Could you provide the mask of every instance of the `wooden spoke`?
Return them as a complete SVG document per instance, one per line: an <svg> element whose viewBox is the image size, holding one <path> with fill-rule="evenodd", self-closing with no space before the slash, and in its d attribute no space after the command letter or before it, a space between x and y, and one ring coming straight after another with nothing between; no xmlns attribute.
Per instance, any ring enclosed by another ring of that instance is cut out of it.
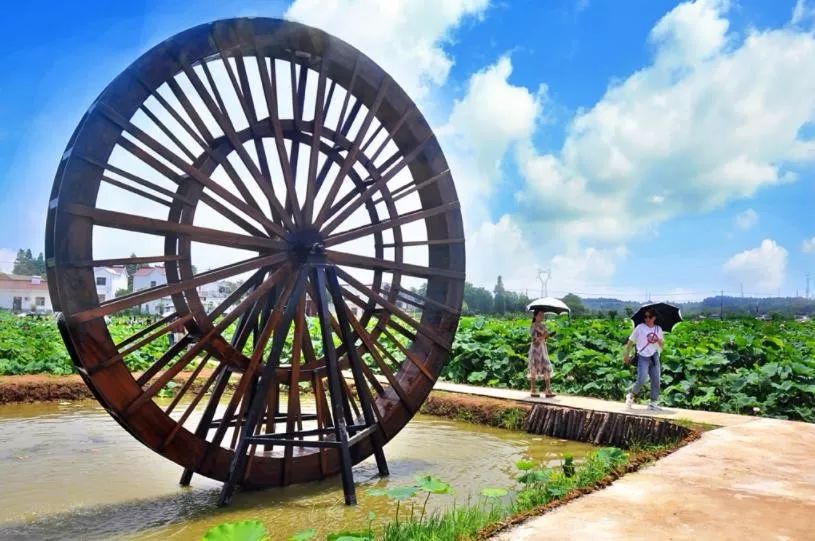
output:
<svg viewBox="0 0 815 541"><path fill-rule="evenodd" d="M312 139L306 187L306 196L303 213L307 221L311 222L313 204L315 195L314 191L316 182L318 152L321 140L325 105L324 100L325 96L326 78L326 65L323 61L319 74L315 104L315 109L312 134Z"/></svg>
<svg viewBox="0 0 815 541"><path fill-rule="evenodd" d="M77 205L69 205L65 210L76 216L81 216L91 219L95 225L148 234L159 235L170 233L184 235L193 241L230 247L237 247L260 250L279 250L286 247L285 243L265 237L255 237L214 229L138 216L130 214Z"/></svg>
<svg viewBox="0 0 815 541"><path fill-rule="evenodd" d="M349 171L356 161L362 142L369 127L384 98L391 81L390 77L384 77L378 88L377 94L355 138L354 142L343 163L327 194L320 211L315 221L315 226L319 228L323 223L326 217L326 213L331 207L339 189Z"/></svg>
<svg viewBox="0 0 815 541"><path fill-rule="evenodd" d="M143 104L140 108L145 114L162 132L169 139L176 145L176 147L182 151L190 161L196 161L196 155L180 141L176 135L150 110L150 108Z"/></svg>
<svg viewBox="0 0 815 541"><path fill-rule="evenodd" d="M168 179L178 185L182 185L182 178L168 167L127 139L121 139L121 143L123 148ZM191 206L195 207L195 201L185 197L178 193L169 190L109 164L103 165L89 158L81 158L101 168L105 168L117 174L167 196ZM264 236L262 232L250 224L210 196L204 193L200 197L201 201L205 203L241 228L253 235Z"/></svg>
<svg viewBox="0 0 815 541"><path fill-rule="evenodd" d="M80 323L95 318L104 316L154 300L194 288L200 285L236 275L266 265L279 263L287 259L287 254L278 254L271 256L264 256L250 259L240 263L230 265L202 273L191 279L162 285L135 292L100 304L98 307L74 314L70 316L71 322Z"/></svg>
<svg viewBox="0 0 815 541"><path fill-rule="evenodd" d="M435 331L423 326L409 315L393 303L356 279L340 267L337 271L341 278L356 289L366 295L391 313L407 323L422 334L446 349L450 347ZM354 295L348 291L347 288L343 288L343 293L346 295Z"/></svg>
<svg viewBox="0 0 815 541"><path fill-rule="evenodd" d="M176 425L162 443L160 447L162 449L166 448L184 425L190 415L196 408L201 399L209 390L220 376L224 382L228 381L228 377L224 379L224 374L227 374L226 365L222 362L210 375L206 381L190 402L184 412L177 421ZM220 393L216 392L213 393L212 398L220 398ZM169 406L165 412L168 416L172 410ZM207 361L203 360L201 364L205 365ZM207 418L206 411L203 417ZM217 400L212 402L217 405ZM222 387L226 388L226 382ZM202 430L196 431L200 434ZM170 405L174 407L175 403Z"/></svg>
<svg viewBox="0 0 815 541"><path fill-rule="evenodd" d="M219 110L219 105L213 102L203 83L190 65L185 62L179 62L182 69L189 80L230 143L233 149L277 213L283 214L281 205L274 194L269 182L264 180L261 173L238 138L234 127L229 119L228 115ZM202 62L201 65L219 102L222 103L217 90L217 86L212 78L206 62ZM271 229L280 234L281 230L275 223ZM256 202L252 207L259 209Z"/></svg>
<svg viewBox="0 0 815 541"><path fill-rule="evenodd" d="M172 201L169 201L156 196L145 191L122 182L103 175L101 178L102 181L135 194L168 207L172 206Z"/></svg>
<svg viewBox="0 0 815 541"><path fill-rule="evenodd" d="M426 310L429 305L440 309L454 315L458 315L460 311L443 303L434 300L417 292L406 289L400 285L391 285L392 289L398 290L399 299L420 309L421 310Z"/></svg>
<svg viewBox="0 0 815 541"><path fill-rule="evenodd" d="M459 209L459 202L455 202L447 203L431 209L416 211L408 213L376 223L363 226L332 235L326 238L325 245L329 246L346 242L409 223L446 213L450 211Z"/></svg>
<svg viewBox="0 0 815 541"><path fill-rule="evenodd" d="M465 239L463 237L459 238L430 240L412 241L404 241L400 243L382 243L383 248L407 247L418 246L433 246L457 244L464 244Z"/></svg>
<svg viewBox="0 0 815 541"><path fill-rule="evenodd" d="M432 136L428 136L425 140L395 166L383 174L372 184L356 199L328 224L323 229L324 234L328 234L344 221L357 209L379 191L402 169L416 159L425 146L430 140ZM326 218L331 217L327 213Z"/></svg>
<svg viewBox="0 0 815 541"><path fill-rule="evenodd" d="M396 271L405 274L413 276L427 278L436 276L457 279L464 279L464 273L463 272L391 261L342 252L327 250L326 255L329 260L337 265L341 265L374 270Z"/></svg>
<svg viewBox="0 0 815 541"><path fill-rule="evenodd" d="M379 155L386 146L400 130L408 118L419 111L413 106L408 106L396 124L388 133L387 137L381 142L379 146L371 156L370 159L374 163Z"/></svg>
<svg viewBox="0 0 815 541"><path fill-rule="evenodd" d="M221 320L218 324L182 355L180 359L171 368L166 371L125 409L125 415L134 411L153 398L166 384L170 380L192 361L198 354L202 352L211 337L222 332L228 326L243 312L267 289L276 284L274 276L279 273L282 277L284 266L265 282L249 295L234 309ZM242 384L246 378L247 373L254 371L263 349L261 345L253 354L251 361L241 379ZM264 328L264 336L267 341L271 330ZM236 390L233 400L241 398ZM224 417L227 418L234 413L234 407L232 412ZM244 393L246 388L244 383Z"/></svg>
<svg viewBox="0 0 815 541"><path fill-rule="evenodd" d="M93 267L98 267L121 266L135 264L148 264L153 263L176 262L185 259L185 256L175 255L158 255L154 256L130 257L93 260L79 261L69 261L62 263L65 266L82 268Z"/></svg>
<svg viewBox="0 0 815 541"><path fill-rule="evenodd" d="M256 203L245 202L237 197L206 175L200 170L176 155L145 132L120 115L112 108L104 104L98 104L99 111L111 121L133 136L141 143L171 164L203 185L237 208L243 211L248 215L266 227L280 235L286 234L283 229L263 215ZM240 156L247 153L241 144L239 149L234 150ZM126 147L126 138L120 138L119 143ZM247 189L245 197L249 197L253 201ZM131 142L129 150L136 147ZM266 190L272 190L268 186Z"/></svg>
<svg viewBox="0 0 815 541"><path fill-rule="evenodd" d="M194 371L189 376L183 385L176 393L171 402L165 410L165 412L168 416L172 412L181 399L186 393L197 378L211 357L212 355L208 354L203 357Z"/></svg>
<svg viewBox="0 0 815 541"><path fill-rule="evenodd" d="M280 121L277 100L277 87L275 61L273 57L270 64L271 69L267 69L265 59L259 56L255 56L265 97L270 123L272 128L280 166L282 170L284 183L289 195L288 204L293 205L292 197L296 199L296 189L290 161L285 148L282 125ZM294 227L291 219L286 211L281 211L282 218L288 227ZM299 224L299 205L292 209L297 212L295 219Z"/></svg>
<svg viewBox="0 0 815 541"><path fill-rule="evenodd" d="M358 57L354 59L354 63L351 74L350 81L346 88L346 92L335 130L335 132L342 133L342 129L349 101L353 92L358 73L359 63L359 59Z"/></svg>
<svg viewBox="0 0 815 541"><path fill-rule="evenodd" d="M412 193L422 189L427 186L436 182L441 179L450 176L450 171L448 169L423 181L416 183L409 183L402 186L391 192L391 201L395 202L403 198ZM374 200L374 204L378 204L384 201L383 197Z"/></svg>
<svg viewBox="0 0 815 541"><path fill-rule="evenodd" d="M429 370L422 361L407 348L388 330L386 326L380 326L379 328L384 335L396 346L403 355L411 362L431 381L435 381L435 377Z"/></svg>
<svg viewBox="0 0 815 541"><path fill-rule="evenodd" d="M366 349L373 359L380 370L387 380L391 387L403 403L413 411L415 411L415 405L405 390L396 378L391 370L387 365L381 355L376 341L364 328L356 318L351 310L345 307L346 316L355 333L362 341Z"/></svg>

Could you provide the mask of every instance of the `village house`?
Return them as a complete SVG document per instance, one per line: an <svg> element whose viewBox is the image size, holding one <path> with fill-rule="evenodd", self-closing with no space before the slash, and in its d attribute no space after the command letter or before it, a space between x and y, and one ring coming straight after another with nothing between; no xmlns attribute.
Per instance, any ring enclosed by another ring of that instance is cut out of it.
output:
<svg viewBox="0 0 815 541"><path fill-rule="evenodd" d="M226 298L227 298L232 290L228 282L226 281L217 281L211 283L203 284L197 288L198 295L205 310L211 311Z"/></svg>
<svg viewBox="0 0 815 541"><path fill-rule="evenodd" d="M127 272L124 266L116 266L114 267L98 267L94 268L94 276L98 298L100 303L115 298L117 290L126 290L128 286L128 279Z"/></svg>
<svg viewBox="0 0 815 541"><path fill-rule="evenodd" d="M46 280L37 276L24 276L0 272L0 309L11 310L15 312L49 312L53 310Z"/></svg>
<svg viewBox="0 0 815 541"><path fill-rule="evenodd" d="M134 292L159 286L167 283L165 268L158 266L153 267L144 267L137 270L133 275L133 290ZM146 302L140 306L141 313L154 314L159 314L163 313L166 307L173 306L170 296Z"/></svg>

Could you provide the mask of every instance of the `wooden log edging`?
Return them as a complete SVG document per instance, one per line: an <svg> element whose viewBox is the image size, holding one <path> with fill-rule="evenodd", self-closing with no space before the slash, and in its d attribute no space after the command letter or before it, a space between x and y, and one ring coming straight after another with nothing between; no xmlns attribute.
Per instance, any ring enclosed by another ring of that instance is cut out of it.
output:
<svg viewBox="0 0 815 541"><path fill-rule="evenodd" d="M676 424L668 420L617 412L606 412L573 408L546 404L536 404L528 416L523 429L529 433L592 443L596 445L610 445L623 448L627 448L634 444L660 445L677 442L684 439L691 433L690 429Z"/></svg>

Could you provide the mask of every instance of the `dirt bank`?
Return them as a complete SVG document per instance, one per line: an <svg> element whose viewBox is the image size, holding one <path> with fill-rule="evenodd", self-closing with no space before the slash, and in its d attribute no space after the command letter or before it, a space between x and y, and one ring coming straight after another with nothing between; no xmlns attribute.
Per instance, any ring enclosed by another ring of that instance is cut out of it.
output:
<svg viewBox="0 0 815 541"><path fill-rule="evenodd" d="M61 376L41 375L23 375L19 376L0 376L0 404L19 402L28 402L83 399L93 397L90 391L78 375Z"/></svg>

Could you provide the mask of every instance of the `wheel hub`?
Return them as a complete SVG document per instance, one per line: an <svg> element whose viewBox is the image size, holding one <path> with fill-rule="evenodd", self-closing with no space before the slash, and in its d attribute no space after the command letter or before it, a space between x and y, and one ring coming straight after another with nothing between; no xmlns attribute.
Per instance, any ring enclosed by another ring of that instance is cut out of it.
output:
<svg viewBox="0 0 815 541"><path fill-rule="evenodd" d="M308 262L321 262L325 261L325 248L323 235L318 231L314 229L301 229L303 230L289 232L285 238L288 245L288 250L291 259L295 264L302 264Z"/></svg>

